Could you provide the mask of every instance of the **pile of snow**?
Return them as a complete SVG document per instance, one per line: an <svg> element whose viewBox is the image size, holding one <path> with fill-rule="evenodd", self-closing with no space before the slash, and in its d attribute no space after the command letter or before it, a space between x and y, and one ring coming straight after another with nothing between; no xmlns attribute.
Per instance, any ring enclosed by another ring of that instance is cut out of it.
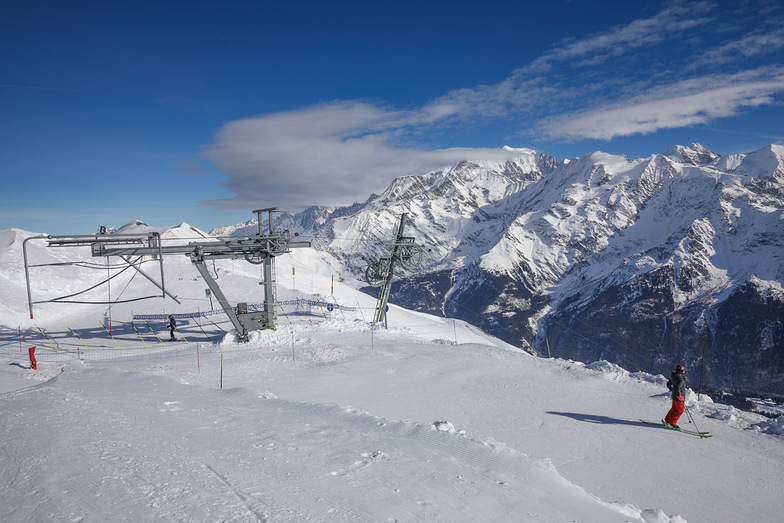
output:
<svg viewBox="0 0 784 523"><path fill-rule="evenodd" d="M779 417L768 421L764 421L756 424L755 427L759 428L763 432L780 435L784 435L784 417Z"/></svg>

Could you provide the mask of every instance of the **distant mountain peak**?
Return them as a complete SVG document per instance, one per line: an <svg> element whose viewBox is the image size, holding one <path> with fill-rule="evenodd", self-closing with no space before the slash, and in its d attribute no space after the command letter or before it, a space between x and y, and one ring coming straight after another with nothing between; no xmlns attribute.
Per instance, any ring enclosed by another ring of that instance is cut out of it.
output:
<svg viewBox="0 0 784 523"><path fill-rule="evenodd" d="M120 229L123 229L131 227L138 227L142 226L144 227L148 227L148 224L138 219L133 219L135 220L132 220L126 224L120 227Z"/></svg>
<svg viewBox="0 0 784 523"><path fill-rule="evenodd" d="M701 144L695 142L688 146L676 145L665 152L665 156L669 157L679 162L696 166L700 166L709 164L720 158L720 155L716 154L705 147Z"/></svg>
<svg viewBox="0 0 784 523"><path fill-rule="evenodd" d="M735 172L757 177L775 179L780 183L784 182L784 146L778 145L769 145L745 155L739 165L735 168Z"/></svg>

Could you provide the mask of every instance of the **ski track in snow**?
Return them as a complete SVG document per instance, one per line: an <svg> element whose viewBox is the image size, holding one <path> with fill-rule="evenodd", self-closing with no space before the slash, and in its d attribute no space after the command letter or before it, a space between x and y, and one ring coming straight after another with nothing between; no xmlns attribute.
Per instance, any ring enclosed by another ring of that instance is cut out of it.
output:
<svg viewBox="0 0 784 523"><path fill-rule="evenodd" d="M44 384L2 396L2 412L14 419L3 428L4 454L2 478L14 478L4 487L3 520L102 519L107 515L124 520L153 520L319 521L324 518L353 521L415 520L452 520L481 521L488 513L501 520L543 519L550 521L622 521L626 519L548 469L515 452L492 449L470 438L407 422L392 422L347 408L264 398L247 389L216 390L180 384L170 378L85 366L79 363L67 366L63 374ZM17 442L22 440L31 453L19 456Z"/></svg>
<svg viewBox="0 0 784 523"><path fill-rule="evenodd" d="M207 309L203 286L186 260L167 261L167 283L185 302L178 306L164 299L113 306L114 341L103 330L106 306L38 305L35 322L28 320L24 290L16 273L0 263L0 294L0 465L0 521L550 521L763 522L780 520L784 507L779 491L784 461L783 424L689 395L688 401L700 429L714 433L710 441L642 425L637 419L659 419L670 408L664 377L629 372L605 362L591 364L533 358L466 325L392 307L389 330L372 331L365 321L371 312L335 310L331 315L279 318L279 330L256 333L248 344L208 343L195 321L182 320L180 328L190 343L161 344L146 330L140 336L127 325L133 314L184 313ZM279 275L296 266L299 290L278 279L279 299L310 298L372 309L376 300L337 282L331 294L331 275L309 270L319 264L304 253L278 260ZM253 303L259 288L245 263L218 262L216 270L226 295ZM52 272L34 286L35 296L67 287L84 288L80 272L67 271L61 280ZM116 282L130 294L146 295L139 280ZM39 370L28 369L26 348L36 344ZM201 322L208 336L222 336L217 327ZM161 336L162 321L149 325ZM3 258L19 258L13 249ZM226 329L227 320L212 318Z"/></svg>

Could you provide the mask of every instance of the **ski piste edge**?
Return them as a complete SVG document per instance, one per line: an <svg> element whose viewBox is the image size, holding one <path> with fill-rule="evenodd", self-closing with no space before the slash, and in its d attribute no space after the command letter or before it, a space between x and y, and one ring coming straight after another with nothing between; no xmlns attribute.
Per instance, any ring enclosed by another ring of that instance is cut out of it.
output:
<svg viewBox="0 0 784 523"><path fill-rule="evenodd" d="M640 421L646 424L668 430L675 431L690 435L696 436L702 438L709 438L713 436L710 433L705 431L694 431L686 429L680 429L665 425L661 422L655 422L647 420L640 419Z"/></svg>

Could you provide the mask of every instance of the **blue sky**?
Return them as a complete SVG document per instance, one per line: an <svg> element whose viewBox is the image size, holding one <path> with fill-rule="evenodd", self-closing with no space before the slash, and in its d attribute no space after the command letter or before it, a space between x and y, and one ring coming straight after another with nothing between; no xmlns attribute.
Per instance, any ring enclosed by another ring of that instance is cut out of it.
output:
<svg viewBox="0 0 784 523"><path fill-rule="evenodd" d="M205 230L253 218L252 209L274 206L294 212L310 205L351 204L383 190L395 176L422 173L461 160L499 157L503 146L534 148L563 160L599 150L643 158L676 145L697 142L722 155L747 152L784 140L784 10L779 0L643 2L582 0L454 2L342 2L68 1L6 1L0 9L0 160L2 187L0 230L12 227L53 234L89 234L102 225L117 227L137 218L157 227L186 222Z"/></svg>

